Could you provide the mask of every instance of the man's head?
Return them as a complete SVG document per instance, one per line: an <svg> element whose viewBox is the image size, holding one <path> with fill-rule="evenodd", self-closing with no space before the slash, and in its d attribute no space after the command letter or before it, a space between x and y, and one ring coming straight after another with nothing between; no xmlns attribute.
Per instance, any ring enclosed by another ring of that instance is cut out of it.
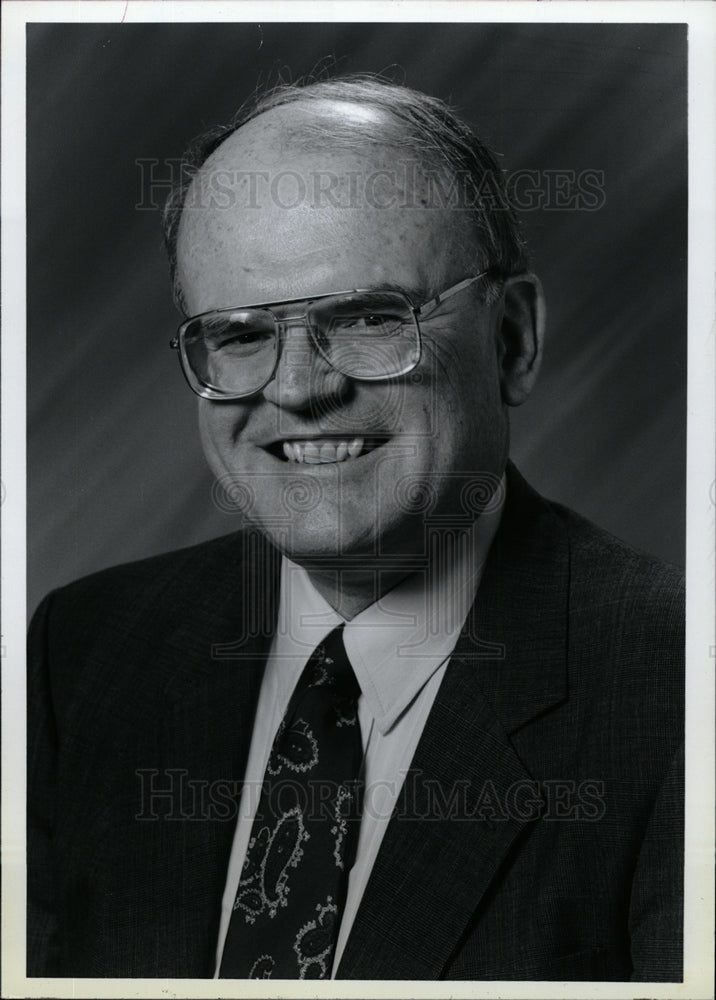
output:
<svg viewBox="0 0 716 1000"><path fill-rule="evenodd" d="M368 80L342 81L278 90L200 147L190 177L169 203L166 233L179 301L188 316L268 302L277 303L355 289L401 290L416 307L470 277L488 273L418 317L421 356L412 370L380 379L358 379L331 365L322 343L327 331L307 330L304 304L270 307L278 323L264 338L276 343L277 363L263 387L241 399L200 399L200 425L205 452L215 474L242 483L247 494L246 514L296 560L305 564L335 555L361 557L422 551L425 514L437 521L464 520L469 482L496 483L504 468L508 445L507 406L520 404L530 392L539 364L543 311L538 283L526 272L523 251L495 160L443 103L401 87ZM375 337L372 317L362 317L360 335Z"/></svg>

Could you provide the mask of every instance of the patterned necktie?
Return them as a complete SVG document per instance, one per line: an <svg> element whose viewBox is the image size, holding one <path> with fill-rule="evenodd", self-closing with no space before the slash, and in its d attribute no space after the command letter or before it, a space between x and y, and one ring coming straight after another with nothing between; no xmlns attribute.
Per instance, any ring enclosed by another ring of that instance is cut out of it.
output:
<svg viewBox="0 0 716 1000"><path fill-rule="evenodd" d="M330 979L337 935L346 895L348 876L354 860L362 800L360 776L363 752L356 705L360 690L345 652L340 625L313 652L295 688L287 710L274 739L226 939L220 969L221 978Z"/></svg>

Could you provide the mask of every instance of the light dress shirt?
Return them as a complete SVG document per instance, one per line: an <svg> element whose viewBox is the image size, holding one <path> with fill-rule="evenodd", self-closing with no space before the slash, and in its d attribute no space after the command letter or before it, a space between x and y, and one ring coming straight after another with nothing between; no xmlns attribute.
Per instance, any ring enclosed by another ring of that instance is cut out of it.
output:
<svg viewBox="0 0 716 1000"><path fill-rule="evenodd" d="M484 563L501 517L504 483L503 479L490 506L474 523L455 533L452 553L430 572L413 573L347 623L316 590L304 569L284 557L282 561L278 621L261 686L223 898L218 940L215 979L218 975L224 945L273 741L295 686L313 650L337 626L344 623L344 645L361 690L357 709L365 755L365 791L356 857L351 871L332 969L334 977L389 820L449 660L479 586Z"/></svg>

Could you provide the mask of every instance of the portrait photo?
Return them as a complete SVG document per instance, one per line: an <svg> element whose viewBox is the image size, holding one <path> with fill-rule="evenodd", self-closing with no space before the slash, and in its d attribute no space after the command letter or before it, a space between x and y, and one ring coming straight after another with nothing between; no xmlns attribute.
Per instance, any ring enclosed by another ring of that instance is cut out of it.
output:
<svg viewBox="0 0 716 1000"><path fill-rule="evenodd" d="M27 996L102 995L121 979L147 997L177 979L188 996L309 995L304 980L363 981L367 995L426 983L439 996L581 996L603 983L602 996L707 997L701 952L713 908L693 891L705 874L701 839L713 789L699 790L710 765L708 661L713 668L713 581L694 584L713 562L713 447L706 384L713 364L701 294L713 236L695 254L697 49L693 15L587 19L551 16L507 16L507 4L400 10L349 4L351 15L280 4L264 21L233 5L88 4L15 12L24 64L24 170L4 165L4 191L24 176L24 295L2 294L25 305L25 494L21 506L3 471L3 545L27 545L23 583L28 643L11 729L27 768L10 787L25 825L13 959ZM16 369L4 364L3 399L12 399ZM11 61L2 87L19 86Z"/></svg>

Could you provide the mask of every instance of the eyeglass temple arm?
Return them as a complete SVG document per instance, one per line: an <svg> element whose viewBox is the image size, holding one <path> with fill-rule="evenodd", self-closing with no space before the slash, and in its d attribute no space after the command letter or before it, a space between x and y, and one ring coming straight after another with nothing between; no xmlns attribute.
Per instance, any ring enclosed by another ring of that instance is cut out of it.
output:
<svg viewBox="0 0 716 1000"><path fill-rule="evenodd" d="M451 288L418 307L415 310L416 315L422 315L431 311L444 301L466 288L487 274L488 269L474 276L463 280Z"/></svg>

